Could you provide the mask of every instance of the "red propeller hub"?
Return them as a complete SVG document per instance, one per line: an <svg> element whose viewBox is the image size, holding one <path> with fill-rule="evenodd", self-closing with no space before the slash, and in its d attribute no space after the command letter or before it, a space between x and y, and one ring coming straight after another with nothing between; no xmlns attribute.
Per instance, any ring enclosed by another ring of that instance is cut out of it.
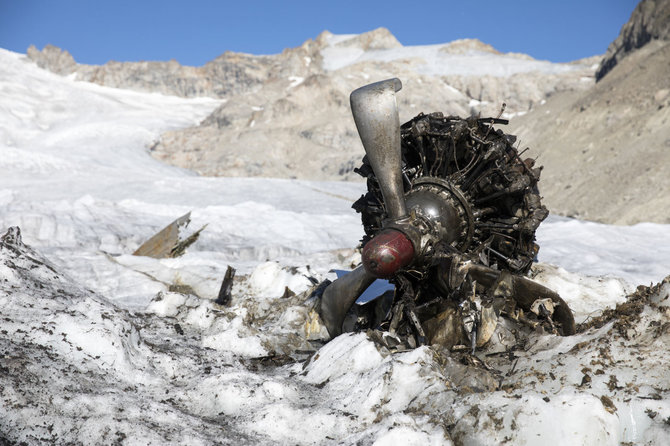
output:
<svg viewBox="0 0 670 446"><path fill-rule="evenodd" d="M367 272L376 277L381 278L391 278L396 272L410 263L414 256L414 248L408 237L400 231L388 228L381 231L365 245L362 251L362 262Z"/></svg>

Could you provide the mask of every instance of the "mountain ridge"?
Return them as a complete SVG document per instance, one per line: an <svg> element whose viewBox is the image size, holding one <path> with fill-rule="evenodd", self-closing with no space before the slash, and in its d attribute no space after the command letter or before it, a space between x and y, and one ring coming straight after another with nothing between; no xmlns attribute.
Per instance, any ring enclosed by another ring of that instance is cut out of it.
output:
<svg viewBox="0 0 670 446"><path fill-rule="evenodd" d="M397 94L402 123L420 112L440 111L446 114L495 116L506 103L504 117L513 118L507 131L517 135L546 168L540 187L551 212L605 222L630 223L641 221L669 222L661 210L666 202L655 194L666 190L663 148L670 136L666 135L667 85L656 74L663 59L656 56L645 77L634 61L644 61L657 39L622 59L601 82L594 82L599 56L563 64L554 64L514 53L502 54L489 44L468 38L444 44L403 47L388 30L382 28L358 35L337 35L326 31L298 46L274 55L259 56L227 52L200 67L184 67L175 62L112 63L98 67L78 65L67 53L53 48L29 51L29 57L53 71L110 86L157 91L185 96L206 93L225 101L196 127L164 133L150 148L151 155L163 161L209 176L255 176L331 180L361 180L354 172L364 153L349 110L348 93L364 84L391 77L400 77L404 89ZM650 170L636 162L629 148L641 142L646 148L638 155L654 160ZM652 204L640 203L636 196L655 196ZM653 178L657 189L633 178ZM647 122L659 122L656 129L641 132ZM605 187L605 183L614 181L614 187ZM636 86L637 79L648 79Z"/></svg>

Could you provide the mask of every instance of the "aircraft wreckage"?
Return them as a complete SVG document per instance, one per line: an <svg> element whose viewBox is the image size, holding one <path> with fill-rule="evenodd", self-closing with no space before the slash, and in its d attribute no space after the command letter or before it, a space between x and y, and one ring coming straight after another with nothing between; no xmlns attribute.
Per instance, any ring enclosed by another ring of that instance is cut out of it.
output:
<svg viewBox="0 0 670 446"><path fill-rule="evenodd" d="M461 345L473 350L488 343L502 319L561 335L572 335L576 330L571 310L558 294L526 277L539 248L535 241L535 231L549 213L541 203L537 186L541 170L532 159L522 160L514 144L516 137L495 129L493 124L507 124L505 119L472 117L464 119L439 113L421 114L400 126L395 94L403 85L395 78L360 87L350 97L353 116L366 153L358 173L367 179L367 193L352 205L361 214L365 235L362 241L362 265L331 283L323 283L319 312L332 339L345 331L378 329L385 342L410 348L425 344L438 344L451 348ZM387 279L396 288L363 305L354 305L358 298L377 279Z"/></svg>

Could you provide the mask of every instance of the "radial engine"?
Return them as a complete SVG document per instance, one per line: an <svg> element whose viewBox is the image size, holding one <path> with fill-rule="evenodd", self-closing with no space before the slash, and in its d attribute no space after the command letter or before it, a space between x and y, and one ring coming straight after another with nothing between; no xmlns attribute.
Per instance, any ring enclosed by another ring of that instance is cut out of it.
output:
<svg viewBox="0 0 670 446"><path fill-rule="evenodd" d="M535 231L549 213L541 203L537 185L541 172L532 159L522 160L514 144L516 138L493 127L497 124L507 124L505 119L472 117L465 119L439 113L421 114L400 126L395 95L403 85L395 78L364 86L352 92L350 99L353 116L366 153L357 172L366 178L368 192L352 205L361 214L365 235L362 241L362 264L353 271L329 284L322 293L320 313L331 337L338 336L345 329L377 328L408 340L410 346L439 342L449 347L466 340L474 347L487 343L495 329L497 318L502 315L563 335L575 333L575 322L570 308L557 293L529 279L527 275L539 249L535 241ZM342 327L357 299L377 279L386 279L395 286L395 291L379 302L356 308L353 326Z"/></svg>

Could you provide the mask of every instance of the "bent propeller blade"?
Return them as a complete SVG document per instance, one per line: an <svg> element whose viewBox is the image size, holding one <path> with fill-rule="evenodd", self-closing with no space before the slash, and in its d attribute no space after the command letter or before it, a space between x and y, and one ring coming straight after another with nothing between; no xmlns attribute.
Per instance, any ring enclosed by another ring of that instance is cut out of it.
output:
<svg viewBox="0 0 670 446"><path fill-rule="evenodd" d="M320 312L321 317L332 339L341 334L343 324L346 314L349 309L366 289L373 283L376 278L367 272L362 265L351 272L337 279L325 289L322 296Z"/></svg>
<svg viewBox="0 0 670 446"><path fill-rule="evenodd" d="M406 216L406 209L402 176L402 167L400 133L400 126L395 93L403 87L400 79L393 78L360 87L351 93L350 100L353 117L369 161L380 186L388 217L392 221L400 219Z"/></svg>

